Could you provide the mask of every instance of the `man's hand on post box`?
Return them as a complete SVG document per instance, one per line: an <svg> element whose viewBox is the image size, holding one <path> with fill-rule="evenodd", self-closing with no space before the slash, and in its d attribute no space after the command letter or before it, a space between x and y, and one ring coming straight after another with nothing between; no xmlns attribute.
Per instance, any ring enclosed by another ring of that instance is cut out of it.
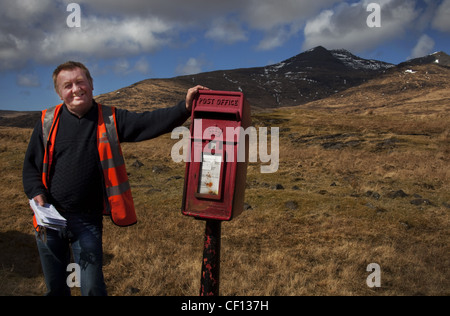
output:
<svg viewBox="0 0 450 316"><path fill-rule="evenodd" d="M186 107L187 111L191 112L194 98L198 94L199 90L211 90L208 88L200 85L196 85L198 86L192 88L188 90L186 97Z"/></svg>

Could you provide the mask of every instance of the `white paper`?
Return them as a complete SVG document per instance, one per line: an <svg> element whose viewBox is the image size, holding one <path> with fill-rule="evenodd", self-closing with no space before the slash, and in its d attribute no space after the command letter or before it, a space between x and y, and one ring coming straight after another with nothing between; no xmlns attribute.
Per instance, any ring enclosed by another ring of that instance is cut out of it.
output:
<svg viewBox="0 0 450 316"><path fill-rule="evenodd" d="M62 228L66 226L66 219L60 215L53 205L47 204L40 206L35 200L31 199L29 201L30 205L33 210L36 217L37 224L40 226L47 227L53 229L58 229Z"/></svg>
<svg viewBox="0 0 450 316"><path fill-rule="evenodd" d="M202 194L215 195L219 194L220 175L222 160L222 156L216 155L203 154L202 166L200 173L200 184L198 193Z"/></svg>

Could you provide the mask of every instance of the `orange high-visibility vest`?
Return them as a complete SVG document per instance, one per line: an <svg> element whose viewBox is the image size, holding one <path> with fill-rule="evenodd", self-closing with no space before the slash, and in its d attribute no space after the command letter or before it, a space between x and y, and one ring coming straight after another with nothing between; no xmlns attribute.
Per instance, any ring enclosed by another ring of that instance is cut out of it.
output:
<svg viewBox="0 0 450 316"><path fill-rule="evenodd" d="M100 160L103 171L104 181L109 205L105 205L104 211L104 215L109 215L114 223L119 226L127 226L135 224L137 221L134 205L123 156L117 132L115 113L115 108L104 106L98 103L98 113L97 144ZM53 160L54 146L59 123L59 119L63 103L53 108L43 111L41 117L43 133L44 146L45 150L43 163L42 182L48 190L49 175ZM35 227L37 226L34 218Z"/></svg>

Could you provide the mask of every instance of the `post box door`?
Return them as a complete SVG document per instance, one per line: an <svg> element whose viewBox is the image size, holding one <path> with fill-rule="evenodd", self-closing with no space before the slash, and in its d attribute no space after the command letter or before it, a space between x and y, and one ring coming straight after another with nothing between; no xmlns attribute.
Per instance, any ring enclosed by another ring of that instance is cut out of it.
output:
<svg viewBox="0 0 450 316"><path fill-rule="evenodd" d="M182 211L184 215L195 217L199 219L230 220L242 212L247 168L247 162L237 162L238 154L240 146L238 137L227 135L227 129L246 128L250 123L250 108L242 93L235 93L215 91L203 91L194 102L191 127L191 146L190 161L186 163L185 182ZM248 142L244 147L248 155Z"/></svg>
<svg viewBox="0 0 450 316"><path fill-rule="evenodd" d="M202 153L202 160L196 167L199 169L193 171L200 176L197 182L197 188L195 191L195 197L202 199L221 200L224 186L224 170L225 162L222 142L211 141L204 146Z"/></svg>

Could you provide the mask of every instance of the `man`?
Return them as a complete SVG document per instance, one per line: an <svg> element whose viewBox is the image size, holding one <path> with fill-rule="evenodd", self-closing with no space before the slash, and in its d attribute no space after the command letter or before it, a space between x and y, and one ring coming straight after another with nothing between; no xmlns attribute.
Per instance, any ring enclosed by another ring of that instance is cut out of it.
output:
<svg viewBox="0 0 450 316"><path fill-rule="evenodd" d="M76 62L67 62L57 67L53 74L54 87L63 102L54 108L43 111L41 119L35 127L26 153L23 170L23 180L24 190L29 199L33 199L42 206L46 203L53 204L63 217L67 218L67 228L60 230L46 230L45 238L41 238L42 233L35 220L36 238L47 288L47 295L71 295L66 281L71 248L74 259L81 269L81 295L107 295L102 268L102 215L109 215L115 224L122 226L129 226L137 222L128 179L119 142L137 142L150 139L171 131L185 121L189 117L194 97L203 86L197 86L188 90L185 100L173 107L142 113L136 113L97 104L93 98L93 80L88 70L83 64Z"/></svg>

